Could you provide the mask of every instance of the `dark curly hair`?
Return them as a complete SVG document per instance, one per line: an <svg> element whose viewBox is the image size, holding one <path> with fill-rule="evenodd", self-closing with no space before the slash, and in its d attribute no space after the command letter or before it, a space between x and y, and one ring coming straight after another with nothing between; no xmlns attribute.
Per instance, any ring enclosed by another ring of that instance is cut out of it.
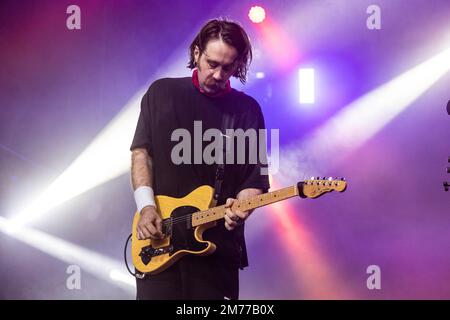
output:
<svg viewBox="0 0 450 320"><path fill-rule="evenodd" d="M243 28L238 23L225 19L213 19L207 22L201 29L192 42L189 49L190 59L187 67L191 69L195 68L196 64L195 65L194 51L196 46L200 49L200 56L206 48L208 42L213 39L220 39L227 44L235 48L238 52L238 56L236 60L237 64L237 68L232 76L238 78L243 84L246 82L248 70L252 59L252 49L249 38Z"/></svg>

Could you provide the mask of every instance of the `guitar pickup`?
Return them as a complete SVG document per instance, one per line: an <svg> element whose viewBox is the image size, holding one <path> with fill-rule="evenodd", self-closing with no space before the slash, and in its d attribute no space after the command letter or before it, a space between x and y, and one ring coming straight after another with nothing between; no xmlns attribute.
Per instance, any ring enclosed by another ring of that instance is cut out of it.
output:
<svg viewBox="0 0 450 320"><path fill-rule="evenodd" d="M167 218L162 221L162 232L165 237L168 237L172 235L172 218Z"/></svg>

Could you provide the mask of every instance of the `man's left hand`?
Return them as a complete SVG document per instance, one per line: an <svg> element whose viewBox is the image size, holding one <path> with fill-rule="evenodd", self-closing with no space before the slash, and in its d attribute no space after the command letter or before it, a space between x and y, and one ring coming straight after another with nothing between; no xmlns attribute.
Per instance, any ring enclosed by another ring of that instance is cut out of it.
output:
<svg viewBox="0 0 450 320"><path fill-rule="evenodd" d="M249 215L249 211L241 211L237 209L233 210L230 208L232 207L234 203L238 201L237 199L229 198L228 198L225 205L226 211L226 213L224 217L225 219L225 225L226 229L230 231L232 230L237 226L243 224L246 219L247 219Z"/></svg>
<svg viewBox="0 0 450 320"><path fill-rule="evenodd" d="M253 211L254 210L246 211L241 211L235 208L233 211L231 208L234 203L240 200L248 199L252 197L257 195L262 194L262 190L254 188L247 188L249 189L244 189L239 192L236 199L232 198L228 198L225 205L226 210L225 219L225 226L227 230L231 231L237 226L243 224Z"/></svg>

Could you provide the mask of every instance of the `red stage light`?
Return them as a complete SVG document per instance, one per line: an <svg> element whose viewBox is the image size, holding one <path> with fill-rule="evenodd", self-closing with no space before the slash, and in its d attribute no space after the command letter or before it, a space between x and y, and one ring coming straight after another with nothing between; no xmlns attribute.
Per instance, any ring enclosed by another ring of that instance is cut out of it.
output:
<svg viewBox="0 0 450 320"><path fill-rule="evenodd" d="M260 23L264 21L266 14L264 8L263 8L259 6L253 6L249 11L248 15L250 19L253 23Z"/></svg>

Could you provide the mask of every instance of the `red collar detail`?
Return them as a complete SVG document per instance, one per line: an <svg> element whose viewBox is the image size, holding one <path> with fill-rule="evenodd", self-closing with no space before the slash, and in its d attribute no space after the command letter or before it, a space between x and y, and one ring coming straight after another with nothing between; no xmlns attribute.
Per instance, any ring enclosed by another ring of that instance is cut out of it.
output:
<svg viewBox="0 0 450 320"><path fill-rule="evenodd" d="M227 81L225 88L216 93L213 94L205 92L200 86L199 84L198 75L198 70L196 69L194 69L192 76L192 82L195 87L203 94L210 97L221 97L231 91L231 89L230 80Z"/></svg>

